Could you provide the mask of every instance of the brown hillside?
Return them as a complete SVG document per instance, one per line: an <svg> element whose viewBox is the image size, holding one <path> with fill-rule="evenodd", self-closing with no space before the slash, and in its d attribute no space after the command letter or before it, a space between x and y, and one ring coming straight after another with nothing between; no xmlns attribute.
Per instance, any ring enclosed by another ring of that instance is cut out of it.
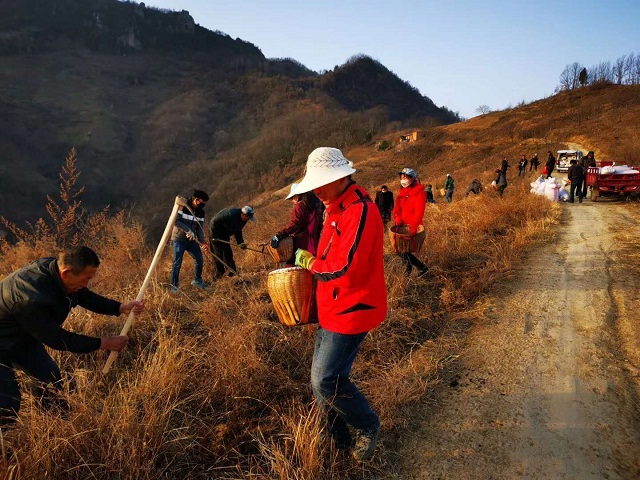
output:
<svg viewBox="0 0 640 480"><path fill-rule="evenodd" d="M398 476L402 447L397 438L440 409L438 384L447 389L469 327L486 321L492 310L474 302L496 284L535 242L552 238L563 206L528 193L527 181L517 182L510 171L510 186L501 200L495 192L460 200L460 190L473 175L488 181L499 160L576 143L595 150L600 159L625 158L629 164L639 162L633 129L638 117L638 87L609 87L566 93L506 112L497 112L457 125L431 129L414 144L395 144L389 151L379 152L375 141L346 151L358 170L357 180L371 189L384 181L397 190L397 169L405 165L416 166L424 181L440 182L445 172L452 172L459 186L453 203L428 208L423 220L430 238L419 256L431 267L426 277L406 277L400 261L386 241L384 261L390 311L383 325L368 336L352 373L381 417L382 433L375 459L364 466L335 451L321 436L321 427L308 382L314 340L308 329L281 326L266 291L267 272L275 265L259 252L235 250L241 276L211 282L204 292L189 285L194 263L188 259L183 263L179 294L173 295L166 289L172 258L167 250L146 293L147 311L136 319L128 348L120 354L115 368L106 377L100 373L106 356L99 353L84 356L52 352L65 374L65 397L72 411L67 418L50 413L26 393L19 424L3 433L3 443L14 452L0 472L9 478L109 478L333 479L411 478ZM122 215L79 221L73 216L65 224L104 259L92 288L98 292L123 299L135 297L154 253L139 226ZM234 196L256 202L258 222L249 222L244 237L252 247L266 240L287 221L292 204L283 200L289 179L271 173L263 178L277 186L256 198L255 191L237 191ZM0 239L0 275L5 275L36 257L50 255L60 244L60 224L47 229L43 222L38 233L13 246ZM77 308L65 326L95 336L120 331L124 318L105 318ZM336 118L309 103L299 120ZM300 174L299 165L287 165L288 176ZM582 118L568 124L568 107ZM211 258L205 265L205 280L211 280ZM424 405L425 414L416 419L415 405ZM169 208L164 202L157 207L167 218ZM458 458L468 443L451 453ZM305 134L304 124L290 134ZM454 417L458 428L468 428ZM385 138L395 142L397 133Z"/></svg>
<svg viewBox="0 0 640 480"><path fill-rule="evenodd" d="M586 151L593 150L598 160L611 160L619 164L640 165L640 135L637 130L640 120L640 86L600 85L572 91L564 91L552 97L509 110L494 112L459 123L425 130L424 136L412 143L398 143L398 136L411 130L404 130L382 137L394 145L389 151L379 152L374 142L366 147L359 147L349 152L349 158L354 160L359 171L358 179L372 189L383 183L395 184L398 169L408 165L417 169L423 182L441 186L446 173L451 173L456 181L457 192L463 191L473 178L478 178L487 183L493 179L493 173L505 155L513 168L509 172L509 179L515 179L517 160L524 154L529 159L535 152L544 162L548 150L554 151L572 146Z"/></svg>

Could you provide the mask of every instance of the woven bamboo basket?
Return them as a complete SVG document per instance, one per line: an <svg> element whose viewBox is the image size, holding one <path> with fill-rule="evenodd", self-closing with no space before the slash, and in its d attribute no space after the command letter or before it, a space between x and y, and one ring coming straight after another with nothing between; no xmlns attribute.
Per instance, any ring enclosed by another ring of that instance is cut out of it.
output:
<svg viewBox="0 0 640 480"><path fill-rule="evenodd" d="M278 247L274 248L269 245L266 246L266 249L276 263L276 264L285 262L292 258L293 254L293 237L287 237L278 242Z"/></svg>
<svg viewBox="0 0 640 480"><path fill-rule="evenodd" d="M409 225L400 225L398 226L391 226L389 229L389 238L394 252L399 253L419 253L424 243L426 236L426 232L423 225L418 226L417 234L412 237L409 233Z"/></svg>
<svg viewBox="0 0 640 480"><path fill-rule="evenodd" d="M310 316L314 293L314 282L313 275L307 270L300 267L290 267L274 270L268 274L267 283L267 289L279 319L282 324L288 326L293 326L307 324L310 320Z"/></svg>

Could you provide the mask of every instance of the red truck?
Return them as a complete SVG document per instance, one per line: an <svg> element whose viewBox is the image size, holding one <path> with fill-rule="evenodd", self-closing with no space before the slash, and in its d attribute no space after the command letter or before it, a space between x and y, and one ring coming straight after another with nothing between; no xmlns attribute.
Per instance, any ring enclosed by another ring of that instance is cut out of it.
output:
<svg viewBox="0 0 640 480"><path fill-rule="evenodd" d="M640 173L623 172L619 173L614 172L610 173L603 172L603 167L613 166L613 162L608 162L604 161L599 163L601 167L587 167L587 184L591 189L591 201L597 201L598 197L605 196L622 196L628 200L628 196L632 193L640 190ZM629 167L632 169L638 171L637 167Z"/></svg>

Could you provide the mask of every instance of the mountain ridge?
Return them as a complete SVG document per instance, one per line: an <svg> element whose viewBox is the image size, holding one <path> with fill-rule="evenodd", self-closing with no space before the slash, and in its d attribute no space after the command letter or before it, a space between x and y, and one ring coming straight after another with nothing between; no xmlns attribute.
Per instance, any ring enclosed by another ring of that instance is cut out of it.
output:
<svg viewBox="0 0 640 480"><path fill-rule="evenodd" d="M57 173L71 147L77 148L78 166L89 193L84 202L89 209L99 210L108 203L115 208L130 205L145 225L154 225L163 214L157 205L196 186L212 192L212 208L224 207L246 197L246 192L280 188L296 175L310 150L323 143L345 148L361 144L380 134L411 124L438 125L459 121L457 114L439 107L374 59L360 55L331 71L319 75L293 59L267 59L254 44L199 27L188 12L163 11L132 2L109 0L25 0L19 3L0 0L0 11L8 13L0 19L0 153L0 169L7 178L0 194L1 213L19 221L33 221L44 214L45 196L57 192Z"/></svg>

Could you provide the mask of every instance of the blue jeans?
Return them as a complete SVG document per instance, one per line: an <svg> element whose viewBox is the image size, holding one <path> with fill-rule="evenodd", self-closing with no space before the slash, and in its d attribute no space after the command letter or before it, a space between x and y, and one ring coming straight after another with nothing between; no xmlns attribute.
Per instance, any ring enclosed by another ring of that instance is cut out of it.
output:
<svg viewBox="0 0 640 480"><path fill-rule="evenodd" d="M202 281L203 261L203 256L200 247L196 241L189 241L185 242L181 241L173 241L173 255L174 253L170 284L173 286L178 287L179 283L179 275L182 263L183 257L185 250L195 260L195 275L194 280L198 281Z"/></svg>
<svg viewBox="0 0 640 480"><path fill-rule="evenodd" d="M316 334L315 346L311 370L311 385L317 403L326 414L327 428L337 443L348 446L351 439L348 425L358 430L377 430L379 426L378 416L374 413L365 397L350 380L349 376L361 342L366 337L367 332L355 335L339 334L320 328Z"/></svg>
<svg viewBox="0 0 640 480"><path fill-rule="evenodd" d="M19 386L16 377L15 369L19 369L31 377L30 387L33 395L46 407L57 405L63 409L67 409L65 401L57 396L55 391L61 389L61 374L58 366L46 351L43 345L35 342L24 344L11 350L0 350L0 425L11 423L15 420L20 409L21 397ZM47 386L53 386L53 392Z"/></svg>

